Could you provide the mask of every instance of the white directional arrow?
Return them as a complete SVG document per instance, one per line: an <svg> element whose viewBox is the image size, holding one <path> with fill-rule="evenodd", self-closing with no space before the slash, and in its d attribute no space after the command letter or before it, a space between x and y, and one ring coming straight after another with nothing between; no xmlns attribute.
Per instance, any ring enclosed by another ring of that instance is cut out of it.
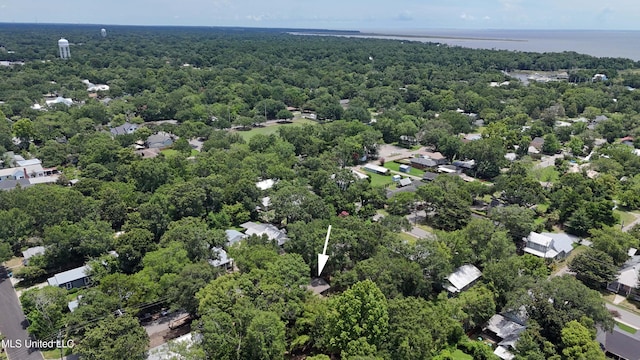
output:
<svg viewBox="0 0 640 360"><path fill-rule="evenodd" d="M329 225L327 232L326 238L325 240L322 254L318 254L318 275L319 277L321 273L327 262L329 258L329 257L326 253L328 242L330 235L331 229L331 225Z"/></svg>

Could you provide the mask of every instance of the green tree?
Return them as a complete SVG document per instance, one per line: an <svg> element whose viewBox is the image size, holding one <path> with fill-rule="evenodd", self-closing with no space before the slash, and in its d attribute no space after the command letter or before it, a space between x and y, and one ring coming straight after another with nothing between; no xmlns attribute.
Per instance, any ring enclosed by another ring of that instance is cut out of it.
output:
<svg viewBox="0 0 640 360"><path fill-rule="evenodd" d="M593 248L589 248L585 252L581 253L572 259L569 264L569 269L576 273L576 277L592 288L598 289L615 280L618 270L617 266L615 265L611 256L604 252Z"/></svg>
<svg viewBox="0 0 640 360"><path fill-rule="evenodd" d="M174 285L169 290L170 301L175 308L183 309L194 317L197 313L198 303L196 293L219 275L219 270L206 263L200 263L196 264L187 264L180 272L178 278Z"/></svg>
<svg viewBox="0 0 640 360"><path fill-rule="evenodd" d="M511 206L493 208L490 212L490 217L492 220L497 222L508 231L514 241L519 242L531 232L535 229L535 213L530 209L517 205L509 205Z"/></svg>
<svg viewBox="0 0 640 360"><path fill-rule="evenodd" d="M601 350L600 345L595 339L591 331L579 322L575 320L568 322L561 332L562 349L562 353L567 360L577 360L584 359L603 360L606 358L604 352Z"/></svg>
<svg viewBox="0 0 640 360"><path fill-rule="evenodd" d="M62 288L51 286L47 286L41 289L35 289L29 290L23 293L20 298L21 304L24 311L29 322L28 332L38 339L47 340L50 336L58 331L63 324L65 310L67 306L66 291Z"/></svg>
<svg viewBox="0 0 640 360"><path fill-rule="evenodd" d="M329 341L331 348L338 352L347 350L351 342L357 341L361 338L365 339L367 344L374 346L379 349L383 344L387 332L389 319L386 299L375 283L369 280L364 281L354 284L354 286L332 300L330 307L332 311L329 316L329 326L328 331L330 335Z"/></svg>
<svg viewBox="0 0 640 360"><path fill-rule="evenodd" d="M554 133L552 133L544 136L544 143L542 147L542 152L546 154L553 154L557 153L560 149L561 145Z"/></svg>
<svg viewBox="0 0 640 360"><path fill-rule="evenodd" d="M271 360L284 359L284 355L286 350L285 331L285 325L275 313L271 312L259 311L254 316L248 326L246 332L246 339L243 351L243 359Z"/></svg>
<svg viewBox="0 0 640 360"><path fill-rule="evenodd" d="M607 254L612 258L615 265L618 266L622 265L628 258L628 251L630 247L638 248L638 240L633 237L633 236L613 227L606 227L601 229L593 229L589 231L594 249L599 250Z"/></svg>
<svg viewBox="0 0 640 360"><path fill-rule="evenodd" d="M146 332L136 319L129 315L124 315L119 317L115 317L111 316L105 319L101 320L93 327L86 332L84 336L73 350L84 358L97 360L146 359L146 352L149 342L149 338Z"/></svg>
<svg viewBox="0 0 640 360"><path fill-rule="evenodd" d="M27 145L33 138L35 134L34 125L30 119L20 119L13 124L12 128L13 132L17 138L21 141L23 146Z"/></svg>

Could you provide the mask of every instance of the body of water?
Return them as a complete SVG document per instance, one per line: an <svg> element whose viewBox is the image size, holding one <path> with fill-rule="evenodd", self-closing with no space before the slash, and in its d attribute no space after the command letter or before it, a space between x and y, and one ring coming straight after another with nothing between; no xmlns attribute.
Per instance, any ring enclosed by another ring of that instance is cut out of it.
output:
<svg viewBox="0 0 640 360"><path fill-rule="evenodd" d="M621 57L640 61L640 31L610 31L588 30L401 30L371 30L358 34L338 35L342 36L392 39L412 41L434 42L463 47L485 49L495 49L544 53L545 52L554 52L573 51L598 57Z"/></svg>

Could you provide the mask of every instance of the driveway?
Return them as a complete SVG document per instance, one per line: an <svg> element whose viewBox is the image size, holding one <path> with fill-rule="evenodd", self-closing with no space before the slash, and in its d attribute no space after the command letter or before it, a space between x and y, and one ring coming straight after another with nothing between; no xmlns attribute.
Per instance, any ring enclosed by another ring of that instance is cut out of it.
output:
<svg viewBox="0 0 640 360"><path fill-rule="evenodd" d="M5 267L0 265L0 331L5 337L5 343L13 341L13 345L9 345L6 350L9 360L44 360L39 351L25 347L25 343L30 337L26 330L28 324L21 307L15 291L10 281Z"/></svg>

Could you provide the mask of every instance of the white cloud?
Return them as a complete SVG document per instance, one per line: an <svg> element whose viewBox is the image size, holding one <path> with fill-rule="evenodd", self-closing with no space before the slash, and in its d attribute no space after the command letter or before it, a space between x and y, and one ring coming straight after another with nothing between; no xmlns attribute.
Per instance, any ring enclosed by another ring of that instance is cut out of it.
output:
<svg viewBox="0 0 640 360"><path fill-rule="evenodd" d="M468 20L470 21L475 20L475 17L471 15L469 15L466 13L462 13L460 16L460 18L464 20Z"/></svg>

